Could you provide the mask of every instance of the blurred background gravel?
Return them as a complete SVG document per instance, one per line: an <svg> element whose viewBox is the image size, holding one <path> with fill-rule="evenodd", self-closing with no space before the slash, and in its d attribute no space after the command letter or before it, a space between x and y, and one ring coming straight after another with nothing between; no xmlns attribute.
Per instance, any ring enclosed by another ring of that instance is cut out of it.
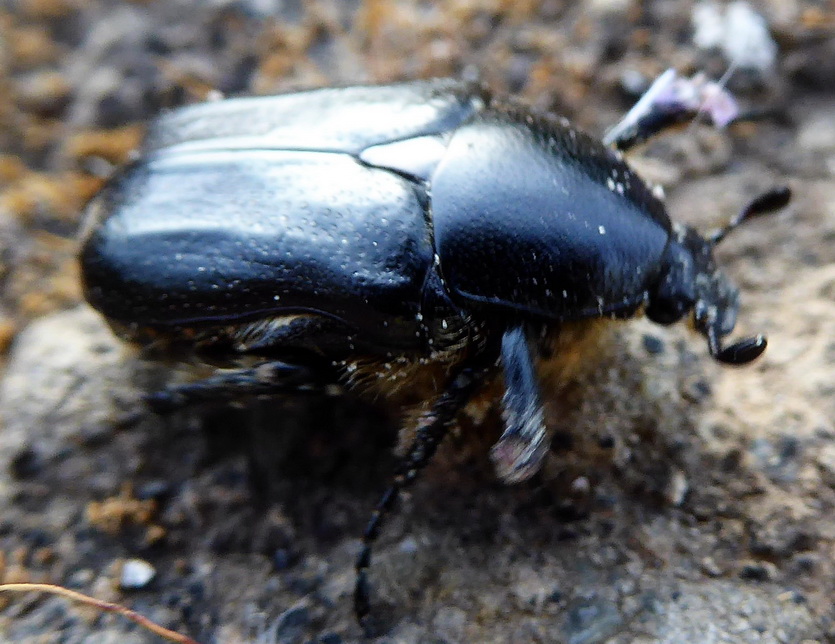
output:
<svg viewBox="0 0 835 644"><path fill-rule="evenodd" d="M349 607L357 538L390 469L396 419L349 400L326 405L295 401L277 403L285 421L278 432L266 420L277 408L258 405L245 414L224 409L163 420L136 416L138 393L163 383L167 373L136 362L81 301L74 256L80 210L115 166L129 158L149 118L165 108L201 101L213 94L265 94L313 86L449 76L476 78L602 135L666 67L719 77L728 69L730 51L756 19L734 26L729 43L702 34L729 6L650 0L448 0L239 0L0 0L0 581L50 581L126 604L203 642L269 642L337 644L361 639ZM686 330L630 321L600 353L599 365L558 402L555 451L543 477L530 485L507 489L495 482L484 457L485 444L462 437L449 442L383 534L372 574L389 632L380 642L834 642L835 435L835 4L822 0L765 0L746 6L766 21L769 36L729 81L743 108L762 112L762 119L719 132L699 125L652 143L633 160L645 177L664 186L672 216L705 228L720 224L756 192L787 181L797 196L787 211L744 227L723 245L720 257L744 291L740 328L770 335L765 358L746 370L722 369ZM0 638L17 642L157 642L131 624L41 596L0 596Z"/></svg>

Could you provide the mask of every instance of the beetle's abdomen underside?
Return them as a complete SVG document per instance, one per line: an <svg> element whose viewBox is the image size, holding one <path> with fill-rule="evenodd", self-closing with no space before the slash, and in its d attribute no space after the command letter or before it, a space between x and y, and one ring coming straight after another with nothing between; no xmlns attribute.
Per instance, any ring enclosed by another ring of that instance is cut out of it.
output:
<svg viewBox="0 0 835 644"><path fill-rule="evenodd" d="M290 311L309 310L342 320L366 334L380 335L397 344L397 321L402 319L404 336L414 337L422 287L434 255L421 202L410 183L393 173L362 166L348 155L312 152L246 150L160 155L131 166L99 196L91 208L103 211L103 220L83 246L82 265L89 301L112 320L152 326L187 326L228 323Z"/></svg>

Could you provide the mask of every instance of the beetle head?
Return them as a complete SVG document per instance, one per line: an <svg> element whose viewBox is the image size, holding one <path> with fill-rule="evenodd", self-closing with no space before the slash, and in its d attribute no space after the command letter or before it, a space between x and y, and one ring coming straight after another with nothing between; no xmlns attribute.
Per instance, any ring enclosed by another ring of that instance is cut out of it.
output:
<svg viewBox="0 0 835 644"><path fill-rule="evenodd" d="M659 281L654 291L650 295L646 313L652 321L662 324L670 324L681 319L691 309L695 328L706 337L711 355L720 362L737 365L748 363L758 357L766 348L766 338L761 335L746 338L722 348L721 338L729 334L735 326L738 304L738 290L718 268L713 255L713 249L728 233L750 217L771 212L785 206L790 198L790 189L782 187L763 194L753 200L726 226L705 237L690 227L674 225L670 242L666 249Z"/></svg>

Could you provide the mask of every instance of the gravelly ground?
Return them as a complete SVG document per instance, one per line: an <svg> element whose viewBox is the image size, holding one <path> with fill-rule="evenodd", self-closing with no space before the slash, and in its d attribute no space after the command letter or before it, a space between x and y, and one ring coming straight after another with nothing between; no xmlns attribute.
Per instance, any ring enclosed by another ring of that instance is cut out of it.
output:
<svg viewBox="0 0 835 644"><path fill-rule="evenodd" d="M691 2L511 2L475 0L448 2L116 2L73 0L8 0L0 5L0 414L0 580L47 580L124 603L203 642L350 642L361 638L350 611L356 538L392 466L393 418L355 402L284 401L241 412L219 410L167 419L134 416L140 392L161 385L168 373L137 363L80 301L72 241L81 208L113 164L123 161L139 139L143 122L164 107L199 101L209 92L266 93L307 86L477 73L497 91L517 93L538 108L559 111L598 135L635 100L626 89L671 67L721 76L728 62L691 44ZM755 4L768 20L780 54L773 73L737 73L730 85L744 106L768 110L768 118L719 133L700 126L653 143L635 161L647 177L664 185L673 216L706 228L720 223L760 189L788 181L797 196L789 210L740 229L721 249L721 259L744 292L740 329L767 332L771 343L764 358L749 369L724 369L710 362L702 342L683 328L661 329L640 319L621 326L582 381L555 401L556 449L541 480L511 489L495 482L484 455L490 440L450 440L384 533L372 573L389 634L380 642L834 642L835 395L835 8L828 2L774 0ZM0 597L0 637L21 642L149 642L155 639L121 620L41 597ZM130 556L151 562L158 576L140 592L118 590L119 567ZM271 431L276 413L282 416L282 432Z"/></svg>

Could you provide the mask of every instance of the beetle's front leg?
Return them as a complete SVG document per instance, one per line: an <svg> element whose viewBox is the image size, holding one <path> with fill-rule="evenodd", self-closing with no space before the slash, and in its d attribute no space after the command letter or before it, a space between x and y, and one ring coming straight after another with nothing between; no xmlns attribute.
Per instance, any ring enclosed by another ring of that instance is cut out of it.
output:
<svg viewBox="0 0 835 644"><path fill-rule="evenodd" d="M538 383L525 331L521 325L509 329L503 334L501 344L501 359L505 380L505 393L502 401L505 429L499 440L491 449L491 455L497 475L507 483L521 482L531 477L540 469L549 447Z"/></svg>
<svg viewBox="0 0 835 644"><path fill-rule="evenodd" d="M331 384L336 380L329 379L320 371L312 367L279 361L270 361L248 368L223 370L205 379L195 382L171 386L161 391L146 396L145 401L151 409L158 413L168 413L194 404L231 401L246 396L269 395L288 393L320 392L326 385Z"/></svg>

